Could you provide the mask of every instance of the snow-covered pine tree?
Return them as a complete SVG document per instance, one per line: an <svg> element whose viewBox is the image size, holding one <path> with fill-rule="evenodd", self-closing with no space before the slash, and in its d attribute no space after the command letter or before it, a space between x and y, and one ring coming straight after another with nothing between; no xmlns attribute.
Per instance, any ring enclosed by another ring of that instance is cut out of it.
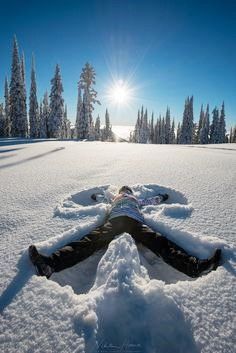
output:
<svg viewBox="0 0 236 353"><path fill-rule="evenodd" d="M155 124L154 125L154 134L153 143L156 144L157 144L158 129L158 119L157 119Z"/></svg>
<svg viewBox="0 0 236 353"><path fill-rule="evenodd" d="M30 130L30 134L29 134L31 138L38 138L40 135L40 129L39 114L39 110L37 96L36 74L35 71L35 64L34 57L32 57L31 78L30 96L29 101L29 116Z"/></svg>
<svg viewBox="0 0 236 353"><path fill-rule="evenodd" d="M143 143L149 143L150 139L150 134L148 122L148 114L147 109L145 109L144 120L144 127L143 132L144 130L144 140L145 142Z"/></svg>
<svg viewBox="0 0 236 353"><path fill-rule="evenodd" d="M210 127L210 143L214 144L219 143L219 112L217 108L218 107L215 107L212 113L213 114L212 123Z"/></svg>
<svg viewBox="0 0 236 353"><path fill-rule="evenodd" d="M77 108L76 118L75 129L75 136L76 138L80 138L84 133L84 123L83 108L83 104L81 92L81 86L82 85L78 84L78 91Z"/></svg>
<svg viewBox="0 0 236 353"><path fill-rule="evenodd" d="M84 88L83 101L83 107L82 114L83 118L82 122L83 126L83 130L81 132L81 134L80 138L87 139L89 138L90 119L90 115L89 98L89 93L87 87ZM82 132L83 131L83 134Z"/></svg>
<svg viewBox="0 0 236 353"><path fill-rule="evenodd" d="M46 123L44 119L43 112L43 105L42 101L40 101L39 108L39 138L46 138Z"/></svg>
<svg viewBox="0 0 236 353"><path fill-rule="evenodd" d="M160 142L161 144L165 144L166 139L165 138L165 129L166 131L165 126L165 117L163 116L161 120L161 124L160 135Z"/></svg>
<svg viewBox="0 0 236 353"><path fill-rule="evenodd" d="M71 123L69 119L67 119L67 124L66 133L66 137L67 139L71 139L72 138Z"/></svg>
<svg viewBox="0 0 236 353"><path fill-rule="evenodd" d="M24 88L24 84L22 74L22 69L20 61L19 56L18 46L16 37L14 37L13 48L12 63L11 70L10 93L10 109L11 131L11 137L27 137L28 129L28 125L26 109L25 93Z"/></svg>
<svg viewBox="0 0 236 353"><path fill-rule="evenodd" d="M226 131L225 114L225 110L224 101L222 104L219 120L219 128L218 126L219 132L219 143L225 143L226 141L225 142L226 136Z"/></svg>
<svg viewBox="0 0 236 353"><path fill-rule="evenodd" d="M203 122L205 118L205 114L203 109L203 105L201 105L200 115L199 117L199 121L197 129L196 139L196 143L201 143L200 140L200 132L203 126Z"/></svg>
<svg viewBox="0 0 236 353"><path fill-rule="evenodd" d="M158 134L157 139L158 137L158 142L156 143L161 144L162 144L162 118L161 114L159 114L158 123Z"/></svg>
<svg viewBox="0 0 236 353"><path fill-rule="evenodd" d="M193 123L193 129L192 142L193 144L197 144L199 143L198 134L198 127L197 123Z"/></svg>
<svg viewBox="0 0 236 353"><path fill-rule="evenodd" d="M207 107L206 112L202 118L201 128L199 136L199 143L202 144L208 144L209 142L209 105L207 105Z"/></svg>
<svg viewBox="0 0 236 353"><path fill-rule="evenodd" d="M49 121L50 111L48 95L47 90L44 95L42 105L43 103L42 110L42 127L43 125L46 132L46 136L44 137L48 138L50 137L48 129ZM43 133L44 135L44 132Z"/></svg>
<svg viewBox="0 0 236 353"><path fill-rule="evenodd" d="M133 142L138 143L140 142L140 131L141 125L140 110L138 110L138 115L137 120L135 126L134 132L132 138L133 138Z"/></svg>
<svg viewBox="0 0 236 353"><path fill-rule="evenodd" d="M166 144L170 144L171 136L170 137L171 133L170 116L170 111L169 107L167 107L165 119L165 142Z"/></svg>
<svg viewBox="0 0 236 353"><path fill-rule="evenodd" d="M138 143L146 143L144 142L145 140L144 123L144 108L143 106L141 107L140 120L139 136L139 139Z"/></svg>
<svg viewBox="0 0 236 353"><path fill-rule="evenodd" d="M61 139L66 139L66 126L67 112L67 108L66 103L63 108L63 115L61 129Z"/></svg>
<svg viewBox="0 0 236 353"><path fill-rule="evenodd" d="M80 98L78 95L77 113L77 117L76 122L78 122L77 127L77 132L78 138L82 138L85 139L89 137L89 128L93 121L92 117L92 113L94 109L94 104L101 104L97 99L97 93L93 87L96 83L95 79L96 75L94 68L87 62L84 67L80 76L80 80L78 84L79 88L83 90L83 104L81 113L78 116L79 99Z"/></svg>
<svg viewBox="0 0 236 353"><path fill-rule="evenodd" d="M63 89L61 75L59 65L56 65L55 75L51 81L50 105L50 112L48 125L49 137L52 138L61 138L61 132L63 119L64 109L64 100L62 96Z"/></svg>
<svg viewBox="0 0 236 353"><path fill-rule="evenodd" d="M95 140L99 140L97 141L101 140L101 126L99 114L97 118L96 117L95 126Z"/></svg>
<svg viewBox="0 0 236 353"><path fill-rule="evenodd" d="M152 111L152 114L150 124L150 130L149 128L150 132L150 143L153 144L154 142L154 114Z"/></svg>
<svg viewBox="0 0 236 353"><path fill-rule="evenodd" d="M144 117L144 108L142 105L141 109L140 118L140 126L142 126Z"/></svg>
<svg viewBox="0 0 236 353"><path fill-rule="evenodd" d="M27 133L29 128L29 126L28 128L27 111L27 102L26 85L25 68L25 60L24 53L22 53L21 62L21 72L22 78L23 90L22 88L23 94L23 114L27 123Z"/></svg>
<svg viewBox="0 0 236 353"><path fill-rule="evenodd" d="M174 118L171 125L170 138L170 142L168 143L172 144L175 144L175 123Z"/></svg>
<svg viewBox="0 0 236 353"><path fill-rule="evenodd" d="M86 93L84 89L83 97L82 114L81 125L81 129L79 134L79 138L86 139L88 139L89 135L89 134L90 114L88 102L88 96L87 91L86 89Z"/></svg>
<svg viewBox="0 0 236 353"><path fill-rule="evenodd" d="M181 125L179 121L177 128L176 139L176 143L179 144L181 143Z"/></svg>
<svg viewBox="0 0 236 353"><path fill-rule="evenodd" d="M63 117L62 130L61 135L63 139L70 139L71 137L71 126L70 126L71 124L68 118L67 117L67 105L65 104Z"/></svg>
<svg viewBox="0 0 236 353"><path fill-rule="evenodd" d="M206 109L204 123L205 121L206 137L206 142L208 145L209 141L209 137L210 121L209 105L210 104L207 104L207 108Z"/></svg>
<svg viewBox="0 0 236 353"><path fill-rule="evenodd" d="M158 117L155 127L155 142L156 144L160 144L161 142L161 128L162 122L161 115L159 115L159 119Z"/></svg>
<svg viewBox="0 0 236 353"><path fill-rule="evenodd" d="M143 113L143 108L142 106L141 113L141 119L140 136L140 143L145 143L145 144L149 142L149 136L148 119L148 114L147 109L145 109L145 113Z"/></svg>
<svg viewBox="0 0 236 353"><path fill-rule="evenodd" d="M4 109L5 115L5 137L10 137L11 135L11 128L10 111L10 103L9 90L8 81L6 77L5 80L4 95L5 101L5 105Z"/></svg>
<svg viewBox="0 0 236 353"><path fill-rule="evenodd" d="M113 141L112 127L111 126L110 121L110 117L107 109L106 108L105 117L105 122L104 133L104 137L106 141Z"/></svg>
<svg viewBox="0 0 236 353"><path fill-rule="evenodd" d="M185 106L183 115L183 119L181 128L180 139L180 143L183 144L192 144L193 140L193 133L194 129L193 118L193 95L190 99L188 96L185 102Z"/></svg>

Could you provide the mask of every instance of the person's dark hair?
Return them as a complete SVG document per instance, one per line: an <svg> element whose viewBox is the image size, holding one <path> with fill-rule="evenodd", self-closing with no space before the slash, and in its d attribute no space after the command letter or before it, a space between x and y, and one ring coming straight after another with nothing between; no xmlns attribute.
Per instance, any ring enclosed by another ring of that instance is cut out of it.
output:
<svg viewBox="0 0 236 353"><path fill-rule="evenodd" d="M119 189L119 193L126 192L128 193L133 194L133 193L132 189L128 186L123 186Z"/></svg>

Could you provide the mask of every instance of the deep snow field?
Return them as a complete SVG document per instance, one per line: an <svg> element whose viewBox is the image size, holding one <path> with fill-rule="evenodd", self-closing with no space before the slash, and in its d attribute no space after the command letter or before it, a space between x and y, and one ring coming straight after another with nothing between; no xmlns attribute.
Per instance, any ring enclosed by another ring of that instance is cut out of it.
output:
<svg viewBox="0 0 236 353"><path fill-rule="evenodd" d="M100 353L123 352L150 353L190 353L194 352L235 353L236 288L235 283L236 268L235 263L236 235L236 144L202 146L148 145L117 143L64 141L40 141L26 144L24 140L0 139L0 187L1 205L0 228L1 245L0 300L0 352L73 352ZM94 202L89 198L92 192L103 189L106 193L115 192L118 187L125 184L133 187L136 196L142 198L152 196L163 191L169 193L170 197L167 203L142 208L146 223L200 258L210 257L218 246L223 252L222 265L215 271L196 279L192 279L173 269L144 247L137 248L130 234L123 234L113 240L107 250L98 253L74 267L53 275L49 280L35 275L35 270L28 258L27 249L30 244L36 244L44 254L48 254L73 239L77 239L104 222L109 205Z"/></svg>

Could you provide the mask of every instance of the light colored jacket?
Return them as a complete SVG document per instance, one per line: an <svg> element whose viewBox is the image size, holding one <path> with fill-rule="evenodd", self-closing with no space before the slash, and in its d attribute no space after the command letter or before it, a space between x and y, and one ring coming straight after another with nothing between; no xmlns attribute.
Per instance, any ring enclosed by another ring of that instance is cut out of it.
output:
<svg viewBox="0 0 236 353"><path fill-rule="evenodd" d="M140 210L142 206L151 205L155 205L160 204L163 200L163 199L162 195L160 195L153 197L145 199L137 199L134 195L130 194L122 193L114 197L111 201L111 208L110 212L108 216L108 221L117 217L126 216L136 220L142 223L144 223L144 219L141 210Z"/></svg>

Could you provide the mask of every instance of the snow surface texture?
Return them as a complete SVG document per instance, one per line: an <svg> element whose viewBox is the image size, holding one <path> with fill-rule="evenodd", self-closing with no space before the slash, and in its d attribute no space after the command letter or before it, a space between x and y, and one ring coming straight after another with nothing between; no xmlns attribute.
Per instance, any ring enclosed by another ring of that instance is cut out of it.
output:
<svg viewBox="0 0 236 353"><path fill-rule="evenodd" d="M235 206L236 154L235 145L208 146L203 148L189 148L192 146L171 146L120 144L95 142L51 141L25 144L25 141L9 139L0 141L1 205L1 286L0 351L5 352L112 352L116 351L133 352L234 352L235 344ZM194 255L204 258L211 255L217 246L223 250L223 265L210 274L193 280L173 269L141 245L138 250L131 236L126 233L114 239L106 252L102 251L72 268L52 276L51 280L35 276L27 255L27 247L34 242L45 255L73 239L78 239L104 221L109 206L103 203L93 203L89 194L101 188L114 193L121 184L133 185L136 197L148 197L162 191L170 193L169 202L156 206L146 206L143 210L147 224L175 241Z"/></svg>

